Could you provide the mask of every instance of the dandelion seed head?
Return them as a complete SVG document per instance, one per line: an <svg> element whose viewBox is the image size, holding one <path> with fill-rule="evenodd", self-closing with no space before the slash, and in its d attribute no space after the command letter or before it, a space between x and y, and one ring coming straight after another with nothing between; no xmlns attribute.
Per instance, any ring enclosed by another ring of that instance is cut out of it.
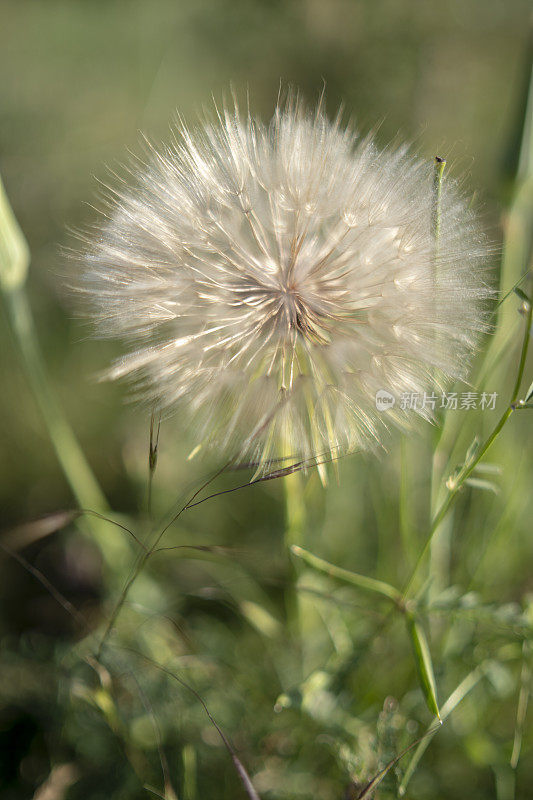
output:
<svg viewBox="0 0 533 800"><path fill-rule="evenodd" d="M127 352L109 368L108 377L130 379L135 395L164 410L177 410L197 432L199 440L221 447L230 455L255 462L261 470L287 455L304 461L325 460L354 449L381 443L387 426L407 427L412 421L397 405L385 414L376 411L376 391L423 393L465 376L469 360L486 325L483 305L489 294L483 275L487 249L471 211L452 180L443 181L439 207L439 236L436 242L433 167L403 148L379 150L372 136L362 137L338 118L330 122L320 107L312 113L294 98L278 108L269 126L229 108L193 132L180 123L169 146L149 146L145 158L132 164L132 186L125 182L108 194L103 222L86 238L79 290L87 300L100 335L123 340Z"/></svg>

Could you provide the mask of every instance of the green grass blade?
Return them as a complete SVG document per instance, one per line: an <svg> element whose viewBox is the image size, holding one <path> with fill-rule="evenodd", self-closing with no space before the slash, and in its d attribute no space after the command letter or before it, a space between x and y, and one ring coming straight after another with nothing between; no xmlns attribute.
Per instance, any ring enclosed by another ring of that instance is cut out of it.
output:
<svg viewBox="0 0 533 800"><path fill-rule="evenodd" d="M485 669L482 664L466 676L463 680L450 695L442 707L440 713L440 718L443 723L446 719L465 697L477 684L485 674ZM407 768L399 788L399 796L405 795L407 786L431 740L440 727L430 726L425 737L420 741L416 750Z"/></svg>
<svg viewBox="0 0 533 800"><path fill-rule="evenodd" d="M407 627L411 640L420 684L429 710L440 720L441 720L437 699L436 687L430 650L424 630L416 619L413 614L406 614Z"/></svg>
<svg viewBox="0 0 533 800"><path fill-rule="evenodd" d="M313 568L330 576L363 590L379 594L384 597L397 603L401 601L401 593L395 588L385 582L361 575L332 564L297 545L292 545L291 550L292 554L301 559L307 564Z"/></svg>

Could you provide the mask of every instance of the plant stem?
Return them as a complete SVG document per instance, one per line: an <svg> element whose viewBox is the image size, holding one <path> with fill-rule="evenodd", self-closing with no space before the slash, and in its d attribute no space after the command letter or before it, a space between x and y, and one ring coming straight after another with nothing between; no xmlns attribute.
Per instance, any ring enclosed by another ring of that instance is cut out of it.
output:
<svg viewBox="0 0 533 800"><path fill-rule="evenodd" d="M283 485L285 494L286 506L285 543L288 548L292 545L299 544L302 540L302 536L305 517L305 504L303 498L303 491L302 476L300 472L296 472L283 478Z"/></svg>
<svg viewBox="0 0 533 800"><path fill-rule="evenodd" d="M107 624L99 645L96 658L99 660L104 647L130 591L131 587L140 574L148 560L156 550L164 535L173 523L177 521L184 511L194 506L194 501L203 490L216 478L225 471L231 462L231 461L223 466L220 470L203 483L180 509L177 513L173 514L169 521L162 526L160 530L155 532L153 542L150 547L146 547L144 551L139 555L131 573L112 612Z"/></svg>
<svg viewBox="0 0 533 800"><path fill-rule="evenodd" d="M24 364L27 376L47 426L56 454L73 492L81 508L90 508L102 511L108 510L108 504L100 487L69 424L63 414L48 381L41 352L37 344L33 319L25 291L19 288L6 292L4 296L11 323Z"/></svg>
<svg viewBox="0 0 533 800"><path fill-rule="evenodd" d="M52 389L38 340L33 317L25 289L25 285L30 262L30 251L23 233L15 217L0 178L0 285L9 321L27 378L41 412L57 457L61 467L80 508L93 512L94 516L79 522L88 528L98 543L107 563L112 564L130 553L129 544L121 538L109 536L108 521L98 517L100 512L107 512L109 508L107 501L63 412Z"/></svg>
<svg viewBox="0 0 533 800"><path fill-rule="evenodd" d="M357 587L364 590L379 594L396 603L402 602L402 595L398 590L386 583L345 569L337 566L313 554L297 545L291 546L291 552L310 566L332 577Z"/></svg>
<svg viewBox="0 0 533 800"><path fill-rule="evenodd" d="M403 592L404 601L409 592L434 536L457 495L467 479L492 445L515 409L524 373L531 333L533 305L530 301L527 305L526 323L517 375L511 399L509 405L505 410L492 432L479 449L473 459L463 465L459 473L455 478L447 496L441 505L434 518L425 543L416 563L410 578Z"/></svg>
<svg viewBox="0 0 533 800"><path fill-rule="evenodd" d="M96 660L100 661L103 649L109 637L126 600L132 585L135 581L144 567L148 559L153 552L155 546L139 555L137 562L121 593L121 594L112 612L100 641L96 655Z"/></svg>
<svg viewBox="0 0 533 800"><path fill-rule="evenodd" d="M433 217L433 226L435 238L435 262L438 262L440 232L441 214L441 200L444 171L447 163L445 159L438 156L435 159L433 189L434 196Z"/></svg>
<svg viewBox="0 0 533 800"><path fill-rule="evenodd" d="M520 283L524 276L523 269L530 265L533 237L531 222L533 211L533 68L529 80L529 90L525 113L518 167L512 200L504 218L504 238L502 260L500 273L502 293L507 292ZM483 381L488 373L492 375L495 366L508 345L514 333L515 318L512 309L503 302L498 305L497 327L484 360L479 381Z"/></svg>
<svg viewBox="0 0 533 800"><path fill-rule="evenodd" d="M437 156L434 165L433 194L433 229L435 242L433 263L434 267L434 273L433 278L435 287L437 291L439 274L439 254L441 223L441 206L442 190L446 160ZM431 543L430 556L430 572L437 586L445 584L450 555L449 546L451 535L451 527L449 523L445 529L441 528L439 538L435 537ZM431 474L430 491L430 514L434 514L437 501L439 484L438 479L438 469L440 457L439 446L440 439L443 433L443 427L438 427L436 432ZM435 383L438 384L438 371L435 369L434 376Z"/></svg>
<svg viewBox="0 0 533 800"><path fill-rule="evenodd" d="M298 655L298 662L303 677L305 670L305 642L302 633L302 626L305 619L304 607L305 601L298 591L299 566L289 556L290 551L302 542L306 516L305 504L303 496L304 490L304 477L299 471L283 477L283 487L285 499L284 557L287 565L286 580L284 590L284 600L287 634Z"/></svg>

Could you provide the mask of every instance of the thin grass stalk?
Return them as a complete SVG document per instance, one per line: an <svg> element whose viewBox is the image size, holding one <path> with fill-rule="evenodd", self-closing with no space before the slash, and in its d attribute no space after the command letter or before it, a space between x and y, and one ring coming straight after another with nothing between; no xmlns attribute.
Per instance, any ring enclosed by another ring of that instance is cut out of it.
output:
<svg viewBox="0 0 533 800"><path fill-rule="evenodd" d="M533 73L532 69L522 131L518 167L513 195L504 219L504 235L502 259L500 274L500 290L501 298L495 310L495 331L489 342L488 348L474 381L475 386L483 387L490 378L494 386L498 381L498 373L502 368L502 356L510 348L516 329L517 317L513 303L507 301L515 288L521 284L529 272L533 236L531 228L531 219L533 215ZM446 501L447 493L441 477L452 470L460 448L463 444L457 417L447 413L439 437L433 460L432 483L432 517L436 517L438 508ZM437 542L442 534L439 530ZM450 524L444 520L442 525Z"/></svg>
<svg viewBox="0 0 533 800"><path fill-rule="evenodd" d="M11 325L22 359L26 374L46 424L55 452L74 495L81 508L89 508L98 511L108 511L109 507L104 495L70 426L64 416L49 383L41 352L39 348L31 310L24 289L16 289L4 294Z"/></svg>
<svg viewBox="0 0 533 800"><path fill-rule="evenodd" d="M436 514L431 525L427 538L403 593L404 600L407 597L420 568L431 545L432 540L446 516L456 497L467 479L486 454L517 407L517 403L525 368L531 334L533 304L529 302L525 315L525 330L517 374L511 398L508 406L505 410L491 433L471 460L466 462L455 477L447 483L448 493Z"/></svg>
<svg viewBox="0 0 533 800"><path fill-rule="evenodd" d="M40 410L57 457L66 479L80 508L92 509L97 512L107 512L109 508L107 501L75 435L60 406L50 384L25 287L30 261L30 250L11 208L1 180L0 181L0 284L10 325L27 379ZM129 553L129 545L123 540L108 536L107 526L95 517L86 519L85 524L97 541L106 559L110 562Z"/></svg>
<svg viewBox="0 0 533 800"><path fill-rule="evenodd" d="M533 239L530 222L533 211L533 72L532 68L520 153L515 193L505 223L505 231L500 283L502 292L519 284L524 276L520 274L529 263ZM433 514L433 522L425 545L416 563L411 577L404 593L404 597L411 587L428 547L434 552L432 543L436 534L440 536L443 525L449 525L447 513L457 493L494 441L514 410L523 376L529 344L531 325L531 297L524 310L527 318L518 371L509 406L504 412L492 433L481 448L470 465L465 465L457 477L454 488L446 494L440 477L448 467L456 449L451 445L447 461L444 455L447 444L457 427L448 413L433 458L431 508L436 508L440 498L440 504ZM502 302L498 305L496 330L478 376L478 384L482 385L488 375L494 376L495 367L501 355L509 345L514 332L516 315L512 304ZM435 187L442 177L437 164ZM436 567L434 555L430 569Z"/></svg>
<svg viewBox="0 0 533 800"><path fill-rule="evenodd" d="M502 294L519 285L524 275L530 269L533 243L533 233L531 222L533 215L533 67L532 67L521 142L518 167L513 196L508 210L504 218L504 237L500 281ZM496 332L491 342L484 360L479 378L481 384L489 375L493 378L503 355L511 343L515 334L516 318L512 304L502 303L497 308Z"/></svg>
<svg viewBox="0 0 533 800"><path fill-rule="evenodd" d="M298 579L301 569L295 561L288 556L292 548L299 545L303 540L304 530L306 523L306 512L304 498L304 487L305 475L298 471L283 478L283 488L285 500L285 522L284 541L287 566L287 574L284 595L287 626L287 633L291 641L303 658L303 646L302 625L304 620L303 607L305 602L298 592Z"/></svg>
<svg viewBox="0 0 533 800"><path fill-rule="evenodd" d="M451 529L451 519L449 518L440 526L439 535L433 538L430 551L430 564L429 568L434 588L437 592L446 585L450 559ZM438 272L439 244L441 228L441 205L442 189L446 164L446 160L437 156L435 160L434 171L434 202L433 225L435 240L435 267L434 282L438 284ZM432 462L430 489L430 518L433 518L437 508L440 485L440 460L439 443L442 432L442 427L437 430L435 438L435 447Z"/></svg>

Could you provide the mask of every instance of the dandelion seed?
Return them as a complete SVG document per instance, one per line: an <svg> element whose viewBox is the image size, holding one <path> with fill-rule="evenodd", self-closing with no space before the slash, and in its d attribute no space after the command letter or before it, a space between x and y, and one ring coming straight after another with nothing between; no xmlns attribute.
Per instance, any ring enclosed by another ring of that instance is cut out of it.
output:
<svg viewBox="0 0 533 800"><path fill-rule="evenodd" d="M448 381L463 378L481 332L486 329L482 303L490 294L482 277L486 249L472 213L451 180L443 183L440 199L439 242L436 249L432 166L412 156L407 148L379 150L372 137L361 138L338 118L330 122L320 107L311 114L295 99L277 109L269 127L249 117L242 119L237 108L225 111L193 133L180 123L170 146L149 146L145 160L132 164L133 187L126 184L108 195L104 222L87 238L80 290L89 300L100 335L122 339L128 351L108 370L108 377L131 379L137 395L164 410L179 410L198 432L198 440L213 444L266 470L278 457L321 461L351 450L382 442L387 425L407 426L410 417L396 405L384 414L377 412L374 398L380 389L395 395L442 389Z"/></svg>

